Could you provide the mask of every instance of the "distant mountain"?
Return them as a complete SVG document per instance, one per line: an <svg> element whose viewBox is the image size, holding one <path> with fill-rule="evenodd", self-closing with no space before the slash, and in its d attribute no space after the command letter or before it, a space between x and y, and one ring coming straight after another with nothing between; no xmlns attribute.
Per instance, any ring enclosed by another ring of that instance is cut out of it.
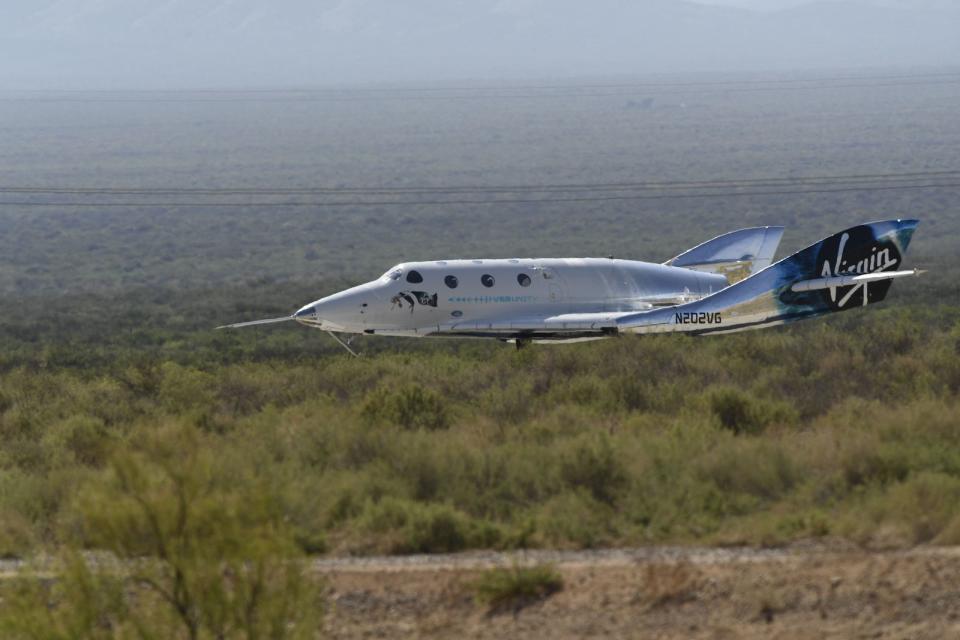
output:
<svg viewBox="0 0 960 640"><path fill-rule="evenodd" d="M960 7L942 0L871 0L867 3L821 2L770 12L669 0L312 0L6 0L0 4L0 87L143 87L277 85L464 78L487 78L688 71L960 64Z"/></svg>
<svg viewBox="0 0 960 640"><path fill-rule="evenodd" d="M824 0L690 0L701 4L717 6L733 7L765 12L778 11L821 2ZM892 7L917 11L942 10L948 10L956 8L956 0L858 0L861 5L869 7Z"/></svg>

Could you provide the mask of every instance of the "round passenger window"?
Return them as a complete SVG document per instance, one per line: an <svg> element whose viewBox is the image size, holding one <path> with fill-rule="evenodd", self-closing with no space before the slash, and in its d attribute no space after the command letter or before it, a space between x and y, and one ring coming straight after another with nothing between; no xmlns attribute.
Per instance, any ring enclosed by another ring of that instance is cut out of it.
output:
<svg viewBox="0 0 960 640"><path fill-rule="evenodd" d="M407 273L406 280L409 283L418 284L423 282L423 277L418 271L412 270Z"/></svg>
<svg viewBox="0 0 960 640"><path fill-rule="evenodd" d="M494 286L495 280L493 276L488 274L484 274L481 278L481 281L484 286L489 288Z"/></svg>
<svg viewBox="0 0 960 640"><path fill-rule="evenodd" d="M445 285L452 289L456 289L458 285L458 281L457 276L449 275L444 278Z"/></svg>
<svg viewBox="0 0 960 640"><path fill-rule="evenodd" d="M531 285L531 279L528 275L524 273L517 274L517 280L520 286L527 287Z"/></svg>

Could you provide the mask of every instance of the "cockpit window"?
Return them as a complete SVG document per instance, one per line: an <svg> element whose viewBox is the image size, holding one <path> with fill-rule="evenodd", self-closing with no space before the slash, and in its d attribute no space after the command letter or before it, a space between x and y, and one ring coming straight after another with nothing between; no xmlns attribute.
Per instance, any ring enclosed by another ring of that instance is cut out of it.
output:
<svg viewBox="0 0 960 640"><path fill-rule="evenodd" d="M414 284L418 284L423 282L423 277L417 270L412 270L407 273L406 278L406 282Z"/></svg>
<svg viewBox="0 0 960 640"><path fill-rule="evenodd" d="M382 277L384 279L395 281L401 278L402 273L402 269L392 269L385 273Z"/></svg>

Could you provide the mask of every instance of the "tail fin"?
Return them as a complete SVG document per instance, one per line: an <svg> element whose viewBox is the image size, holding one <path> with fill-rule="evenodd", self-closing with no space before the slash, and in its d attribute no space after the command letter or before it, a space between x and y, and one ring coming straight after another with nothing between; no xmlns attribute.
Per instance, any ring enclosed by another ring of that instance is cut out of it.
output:
<svg viewBox="0 0 960 640"><path fill-rule="evenodd" d="M827 238L717 293L698 301L664 309L624 316L617 320L620 331L638 333L677 331L696 333L717 333L765 327L878 302L884 299L894 279L915 275L920 272L899 270L913 233L919 222L911 219L868 223L850 228Z"/></svg>
<svg viewBox="0 0 960 640"><path fill-rule="evenodd" d="M726 275L731 285L765 268L770 265L784 231L784 227L770 226L742 229L724 234L686 251L666 262L667 265Z"/></svg>

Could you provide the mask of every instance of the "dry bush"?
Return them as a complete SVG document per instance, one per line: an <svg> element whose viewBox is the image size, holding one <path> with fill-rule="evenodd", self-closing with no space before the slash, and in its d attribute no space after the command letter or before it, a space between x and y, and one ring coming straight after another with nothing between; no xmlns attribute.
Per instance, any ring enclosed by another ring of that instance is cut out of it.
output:
<svg viewBox="0 0 960 640"><path fill-rule="evenodd" d="M649 564L643 568L641 588L637 596L651 607L656 607L682 603L694 600L697 592L702 586L703 578L702 573L691 564L687 562L666 562Z"/></svg>

